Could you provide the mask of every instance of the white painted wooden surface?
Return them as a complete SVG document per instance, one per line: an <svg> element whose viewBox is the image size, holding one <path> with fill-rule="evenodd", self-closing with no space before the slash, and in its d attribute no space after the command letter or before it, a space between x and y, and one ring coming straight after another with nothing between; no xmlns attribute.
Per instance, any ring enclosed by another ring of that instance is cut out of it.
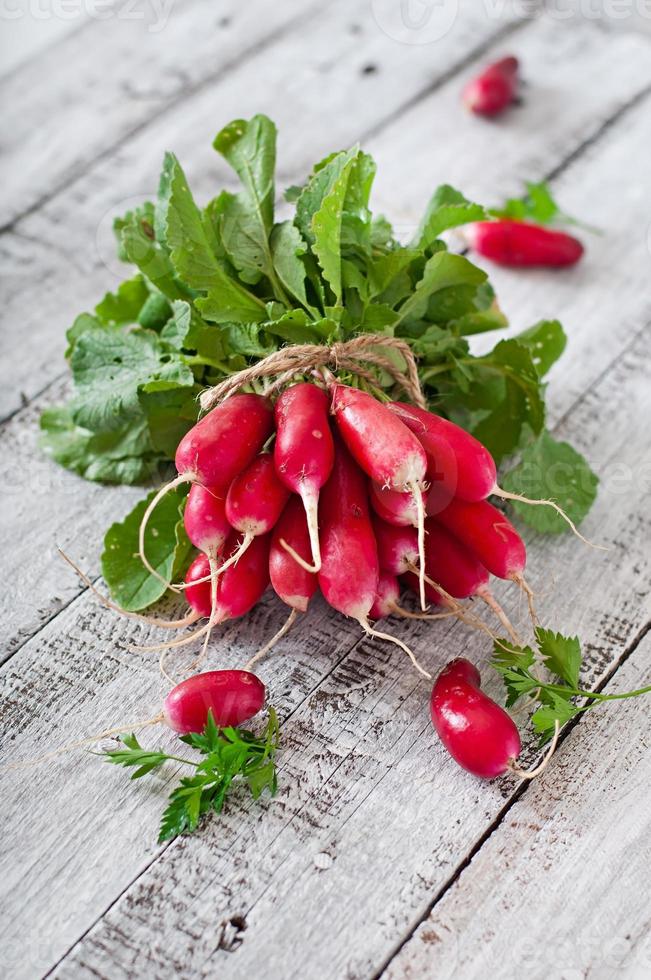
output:
<svg viewBox="0 0 651 980"><path fill-rule="evenodd" d="M43 87L34 58L4 80L19 138L8 147L10 227L2 237L8 281L4 306L3 467L1 520L4 666L0 669L5 759L24 757L125 719L149 716L165 692L151 656L129 654L124 645L153 635L102 611L52 554L58 543L96 572L103 528L129 508L140 491L88 485L41 459L35 445L37 412L62 397L63 329L72 316L114 283L119 270L103 261L109 210L152 193L163 148L175 148L202 198L229 175L209 150L213 132L232 116L266 110L281 125L280 184L293 182L325 150L361 138L378 159L377 199L397 225L410 226L434 185L445 179L489 203L519 189L519 181L550 175L566 209L603 226L580 266L560 275L490 271L515 328L558 314L569 332L568 350L551 377L550 420L587 455L602 477L602 492L585 532L613 547L608 555L586 552L574 539L529 537L531 576L541 590L544 619L582 635L589 655L586 682L621 688L648 681L650 489L649 289L651 43L641 32L604 32L612 24L513 17L496 21L478 4L458 16L451 31L431 45L402 44L378 28L388 5L326 5L246 5L180 4L158 39L92 23L46 51L52 82ZM648 819L643 763L647 702L600 709L566 734L558 762L537 786L477 782L453 766L430 731L426 687L393 650L360 640L356 628L319 605L260 671L285 722L280 794L258 806L239 801L195 836L156 847L156 827L171 771L140 785L82 753L25 772L3 771L0 792L9 828L0 845L2 903L0 973L12 976L110 977L331 978L466 976L489 972L504 977L642 976L649 972L643 903L630 900L643 891ZM522 57L528 82L523 105L494 125L466 117L458 109L458 88L482 60L511 49ZM485 664L487 643L455 626L395 626L432 670L460 652ZM213 652L214 663L239 664L283 621L280 606L268 597L245 623L226 628ZM139 98L124 93L130 56L146 40ZM32 153L52 145L52 167L34 168ZM208 33L209 21L232 15L227 36ZM517 595L503 595L511 614L525 621ZM565 888L570 898L561 922L557 903ZM625 861L638 848L640 868Z"/></svg>

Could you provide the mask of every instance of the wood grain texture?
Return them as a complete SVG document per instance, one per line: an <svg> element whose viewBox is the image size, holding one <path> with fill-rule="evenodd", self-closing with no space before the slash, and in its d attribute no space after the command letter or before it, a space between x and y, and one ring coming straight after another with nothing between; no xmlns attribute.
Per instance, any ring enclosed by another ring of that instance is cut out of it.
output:
<svg viewBox="0 0 651 980"><path fill-rule="evenodd" d="M114 771L97 772L97 761L65 760L65 791L58 788L56 822L39 786L24 785L18 772L5 781L5 799L17 792L34 873L21 872L21 902L5 925L10 943L24 930L39 930L49 943L50 956L85 930L114 898L127 889L63 962L59 975L124 977L151 971L155 976L251 975L263 955L267 977L367 977L382 963L514 795L515 782L480 783L458 769L435 740L429 723L427 688L392 648L355 640L356 630L349 622L319 611L261 670L286 721L280 797L257 808L235 804L200 835L175 841L147 868L161 797ZM651 408L646 343L637 343L576 408L559 434L590 443L597 468L632 475L625 491L607 480L592 519L602 541L613 546L608 555L590 554L570 538L536 543L532 579L549 592L540 598L543 619L580 632L587 645L590 684L606 674L650 617L648 537L651 523L642 503L648 493L648 435L637 423ZM53 745L121 718L150 716L160 685L154 670L128 668L118 648L125 639L144 635L142 628L117 623L84 595L5 665L2 675L18 755L33 754L38 736ZM487 659L487 641L455 627L418 624L391 627L409 642L430 670L461 652L480 663ZM219 663L245 658L243 645L270 633L282 618L265 603L251 618L248 629L233 628L219 645ZM242 915L248 924L242 942L233 952L222 949L222 924ZM50 925L50 883L57 881L67 918ZM85 883L90 853L103 875L89 897ZM508 593L507 608L517 616L517 596ZM497 693L497 679L489 678L487 691ZM83 838L78 833L80 811L83 815Z"/></svg>
<svg viewBox="0 0 651 980"><path fill-rule="evenodd" d="M188 97L101 159L80 179L1 237L6 281L3 330L0 334L0 419L7 416L61 373L65 330L81 310L94 307L106 290L113 288L125 277L125 267L115 257L112 218L155 195L163 153L172 147L185 168L197 199L205 201L224 185L233 188L234 176L211 148L216 130L230 120L266 111L279 125L278 191L306 175L313 163L336 146L350 145L439 84L454 67L506 28L503 19L486 19L480 8L473 8L435 48L437 54L397 42L380 30L368 10L352 20L346 0L340 0L284 33L282 37L213 84L189 91ZM9 360L14 341L10 325L20 322L29 341L29 357ZM37 302L33 296L36 278L40 285ZM369 65L378 68L374 73L364 72Z"/></svg>
<svg viewBox="0 0 651 980"><path fill-rule="evenodd" d="M644 101L598 140L582 165L580 156L562 177L560 199L580 215L592 215L595 199L607 212L609 234L591 237L583 265L551 277L543 272L511 273L493 265L489 271L516 331L545 316L561 316L570 337L568 349L552 379L548 395L551 420L558 419L651 317L647 284L649 255L640 236L640 213L644 196L651 199L651 176L641 170L635 181L621 182L619 177L629 146L639 155L648 135L648 101ZM8 560L0 572L0 585L11 600L0 630L2 645L9 654L78 592L74 582L64 575L54 552L57 545L77 556L90 571L97 572L101 535L110 522L126 514L141 491L124 488L108 489L86 483L44 459L37 449L37 413L44 406L61 400L65 389L59 386L12 419L0 434L6 463L3 496L8 505L0 510L0 532L7 543ZM476 159L485 136L484 124L449 126L447 161L436 173L430 164L431 155L410 142L412 130L421 130L426 119L457 116L458 81L454 80L422 104L422 118L397 121L370 147L378 155L378 180L386 190L383 173L390 172L397 197L404 192L395 147L406 143L409 154L419 152L419 169L407 174L414 204L422 205L438 180L452 179L461 186L478 181ZM527 138L507 130L501 135L509 154L484 154L479 198L515 190L514 173L520 172L520 153L525 152L529 176L540 176L554 165L541 131L528 124ZM603 117L601 104L596 102L582 115L578 109L559 117L557 128L564 132L568 147L576 147L600 126ZM619 105L635 91L647 62L637 60L647 49L635 39L621 39L621 68L633 64L627 90L619 90ZM595 78L603 69L603 42L588 28L581 54L569 51L585 77ZM528 64L540 66L550 38L542 44L533 30L519 39ZM63 301L64 284L74 293L76 277L64 271L45 302ZM613 290L613 268L626 288ZM58 370L58 361L48 360L48 371ZM532 147L537 138L538 154Z"/></svg>
<svg viewBox="0 0 651 980"><path fill-rule="evenodd" d="M651 814L644 804L651 779L651 750L648 739L649 703L642 697L592 710L562 743L552 768L515 803L477 854L382 975L383 980L420 980L424 977L509 979L522 975L533 980L546 980L550 977L642 978L651 972L650 918L648 903L648 870L651 859ZM651 683L651 636L647 635L605 689L605 693L618 693Z"/></svg>
<svg viewBox="0 0 651 980"><path fill-rule="evenodd" d="M6 111L2 136L0 178L12 187L12 196L3 203L0 220L3 227L79 178L93 160L106 151L113 153L124 139L179 103L199 86L213 84L249 53L270 44L291 23L309 16L318 5L289 0L271 6L259 0L239 5L231 0L215 5L190 0L161 4L143 3L129 13L123 1L118 0L101 20L87 18L85 25L0 82L0 90Z"/></svg>

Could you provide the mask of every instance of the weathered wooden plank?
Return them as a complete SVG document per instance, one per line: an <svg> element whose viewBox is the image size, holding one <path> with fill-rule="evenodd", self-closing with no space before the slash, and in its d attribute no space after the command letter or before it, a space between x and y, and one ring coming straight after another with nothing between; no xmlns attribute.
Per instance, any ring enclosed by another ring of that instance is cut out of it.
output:
<svg viewBox="0 0 651 980"><path fill-rule="evenodd" d="M6 285L3 313L7 326L0 336L0 419L16 410L22 397L31 397L60 373L64 329L82 309L93 306L108 288L112 288L125 276L125 268L116 260L111 219L155 193L163 152L172 147L180 157L199 199L207 199L224 183L232 187L231 172L211 149L215 131L230 119L267 111L281 127L278 189L305 175L312 163L337 146L348 145L439 83L452 68L506 28L503 19L486 18L481 7L473 7L437 45L434 60L431 45L424 49L398 43L378 28L369 10L352 20L361 30L352 32L349 5L340 0L304 23L296 24L268 52L261 51L213 85L200 88L100 161L80 179L38 211L24 218L2 240ZM29 346L18 362L11 356L15 336L10 326L20 321L23 343ZM35 280L39 283L38 303L34 300ZM610 107L619 104L615 95Z"/></svg>
<svg viewBox="0 0 651 980"><path fill-rule="evenodd" d="M419 980L424 977L506 978L525 975L531 980L575 976L636 978L648 975L651 964L649 945L648 870L651 859L651 817L647 802L651 771L651 753L648 741L649 702L642 697L593 710L566 738L550 770L509 810L505 818L381 976L387 980ZM607 686L604 693L618 693L651 683L651 637L647 636Z"/></svg>
<svg viewBox="0 0 651 980"><path fill-rule="evenodd" d="M47 51L61 43L66 36L84 28L89 19L88 9L82 4L68 16L63 18L54 16L52 11L44 7L36 6L36 17L28 3L19 3L14 5L5 5L3 12L2 60L0 79L0 88L4 86L11 75L23 71L27 63L32 59L45 59Z"/></svg>
<svg viewBox="0 0 651 980"><path fill-rule="evenodd" d="M2 136L1 182L12 187L12 196L4 201L0 217L2 227L73 182L102 152L113 151L127 136L179 103L199 86L213 84L243 57L273 42L287 26L310 16L317 6L291 0L271 7L260 0L239 5L230 1L216 6L194 1L182 3L146 3L128 12L120 1L99 20L87 17L85 25L0 82L6 118Z"/></svg>
<svg viewBox="0 0 651 980"><path fill-rule="evenodd" d="M20 802L35 863L44 847L48 856L38 875L23 877L19 908L6 924L10 936L21 933L26 915L35 930L51 907L49 882L54 874L64 895L70 892L64 873L76 884L67 906L71 920L60 924L66 941L100 915L107 895L120 893L130 875L142 874L62 963L60 976L89 976L94 972L119 977L148 972L158 976L255 975L262 962L269 978L368 976L381 964L511 797L516 785L506 781L485 785L460 772L437 743L429 725L427 686L410 670L398 650L361 642L337 665L337 657L353 635L348 622L321 615L302 624L299 636L261 670L286 717L281 797L259 810L235 806L202 834L174 842L152 865L142 871L142 828L153 836L154 800L115 771L100 773L68 760L65 798L86 802L82 849L69 838L69 827L79 823L64 804L57 833L52 825L51 809L32 786L21 787ZM580 632L589 645L589 683L603 676L650 617L648 534L651 523L644 507L647 434L634 422L650 410L647 345L642 341L586 396L559 433L587 446L604 477L603 491L588 529L613 548L607 555L588 552L571 538L537 544L532 579L550 593L540 596L543 618ZM109 627L113 644L143 631L112 625L104 613L88 617L89 599L84 596L43 632L47 646L37 637L4 667L5 686L21 750L32 753L35 736L52 730L59 742L68 737L62 726L74 718L75 735L101 722L123 715L149 714L155 703L153 673L118 670L112 650L96 665ZM485 640L453 627L419 624L396 628L431 669L460 653L482 662L488 653ZM102 888L80 907L78 880L96 835L98 854L105 855L110 840L111 862L100 856ZM266 605L254 614L249 630L235 629L225 637L224 662L231 663L229 651L276 625ZM236 951L224 951L221 925L243 915L248 926ZM140 803L147 815L135 817L137 834L122 814L135 812ZM113 803L105 810L94 805L105 788ZM617 481L625 471L632 475L626 495ZM39 720L30 715L33 703L42 703ZM487 690L497 692L496 679L490 678ZM339 646L330 661L334 632ZM509 607L513 611L518 599L510 592ZM313 659L310 676L301 675Z"/></svg>
<svg viewBox="0 0 651 980"><path fill-rule="evenodd" d="M651 192L651 175L640 171L635 181L621 182L618 175L627 155L628 144L639 154L648 132L646 103L641 105L594 146L583 168L579 159L563 179L561 195L572 206L578 194L577 214L587 210L585 203L599 199L608 210L608 234L591 239L585 265L561 274L513 273L494 267L490 270L502 298L503 308L512 315L517 330L544 316L562 315L570 335L569 348L549 391L552 418L558 418L649 317L647 280L648 257L635 238L642 199ZM114 519L127 512L138 491L105 489L84 483L41 458L36 448L36 414L44 402L42 398L36 407L15 417L3 432L7 464L6 493L12 504L0 512L0 527L10 557L0 573L12 605L0 628L4 647L11 652L76 593L70 580L63 591L59 563L50 559L56 544L82 558L89 569L97 569L96 557L102 531ZM552 166L545 138L532 127L526 139L507 130L502 134L508 151L503 160L487 146L482 168L476 166L481 140L486 142L484 125L475 121L475 126L449 124L449 137L440 147L455 143L448 162L435 173L428 154L419 156L420 169L405 173L406 183L414 187L412 201L421 203L436 182L460 169L461 186L479 179L473 175L482 169L481 197L487 197L491 185L510 193L514 188L514 172L537 176ZM392 125L386 139L375 141L380 181L385 168L391 173L400 208L405 209L399 158L392 147L407 144L409 154L417 152L417 144L409 142L413 128L423 127L425 118L449 118L456 108L456 80L426 102L420 122L408 117ZM604 69L602 40L586 43L572 61L591 82ZM573 109L563 130L568 148L592 132L601 117L598 103L578 123ZM550 46L533 32L519 41L527 63L540 64ZM622 39L621 70L629 61L641 70L633 55L639 42ZM613 269L620 269L626 289L612 290ZM63 304L63 284L51 288ZM49 391L47 400L60 401L61 391ZM539 148L539 161L533 166L535 139ZM526 170L521 168L519 153L526 153ZM31 528L30 541L25 541L24 527ZM472 156L463 150L474 140ZM557 127L564 127L566 116L560 116ZM567 58L554 71L557 78ZM43 569L35 582L33 569ZM383 184L382 198L390 185ZM436 108L443 101L447 110Z"/></svg>

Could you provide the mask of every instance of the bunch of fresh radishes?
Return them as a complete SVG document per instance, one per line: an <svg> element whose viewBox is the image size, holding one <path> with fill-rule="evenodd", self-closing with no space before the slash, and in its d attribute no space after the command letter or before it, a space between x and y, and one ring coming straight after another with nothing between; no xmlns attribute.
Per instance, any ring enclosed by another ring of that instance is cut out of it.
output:
<svg viewBox="0 0 651 980"><path fill-rule="evenodd" d="M357 620L368 634L395 642L409 654L416 668L431 679L402 640L376 630L371 622L392 615L427 616L427 603L445 608L435 616L450 615L484 626L458 601L475 596L487 602L513 636L513 628L489 590L490 574L517 582L524 590L525 544L505 515L486 500L490 494L509 496L496 485L496 466L488 450L465 430L423 408L400 402L383 403L365 391L339 383L332 375L322 375L317 383L299 382L283 390L274 403L258 393L233 394L203 417L180 442L175 459L178 476L158 492L144 515L140 533L141 558L154 575L145 552L145 530L150 516L164 492L183 482L191 483L184 514L186 533L199 551L183 582L171 587L184 591L192 612L178 623L183 626L205 617L207 623L190 635L155 648L170 650L204 636L204 650L213 626L248 613L270 586L290 610L290 621L305 611L318 588L331 607ZM211 671L182 682L169 696L182 708L188 684L193 692L192 726L199 731L210 708L216 718L245 720L263 706L262 683L246 671ZM419 595L423 612L407 612L398 604L402 585ZM513 725L506 757L516 743ZM247 703L241 712L238 707L240 693Z"/></svg>

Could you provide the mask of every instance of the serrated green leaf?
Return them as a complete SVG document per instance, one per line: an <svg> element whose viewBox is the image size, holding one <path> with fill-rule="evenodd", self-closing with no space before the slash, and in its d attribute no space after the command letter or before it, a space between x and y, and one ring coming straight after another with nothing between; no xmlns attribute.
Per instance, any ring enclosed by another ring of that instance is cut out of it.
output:
<svg viewBox="0 0 651 980"><path fill-rule="evenodd" d="M557 721L561 726L576 716L580 709L571 703L560 697L554 697L551 704L543 705L535 711L531 718L531 722L534 729L540 736L540 746L546 744L554 734Z"/></svg>
<svg viewBox="0 0 651 980"><path fill-rule="evenodd" d="M545 430L538 439L523 450L519 464L505 475L501 482L504 489L537 500L554 500L576 524L580 523L588 513L596 497L598 484L598 478L590 468L583 456L567 443L557 441ZM523 520L538 531L545 533L562 533L569 530L565 520L550 507L538 506L512 501L512 506Z"/></svg>
<svg viewBox="0 0 651 980"><path fill-rule="evenodd" d="M464 286L477 287L487 280L487 274L463 256L453 254L446 251L441 251L436 253L427 260L422 276L418 282L412 295L404 302L399 311L399 323L411 319L420 319L425 315L431 297L441 290L451 287Z"/></svg>
<svg viewBox="0 0 651 980"><path fill-rule="evenodd" d="M342 283L341 253L342 245L343 210L351 174L356 159L352 156L343 167L322 199L320 207L313 215L311 224L313 239L312 248L319 262L323 275L333 292L336 306L340 304L343 296Z"/></svg>
<svg viewBox="0 0 651 980"><path fill-rule="evenodd" d="M353 158L357 155L358 151L355 147L353 150L339 152L331 154L320 163L316 165L310 178L304 187L296 202L296 209L294 222L301 233L303 238L311 247L314 243L313 217L321 209L324 199Z"/></svg>
<svg viewBox="0 0 651 980"><path fill-rule="evenodd" d="M582 657L579 637L567 637L547 629L538 626L535 630L536 640L545 665L551 672L564 681L571 687L578 688Z"/></svg>
<svg viewBox="0 0 651 980"><path fill-rule="evenodd" d="M285 289L301 304L307 309L313 311L308 301L306 290L306 267L302 258L306 253L307 247L297 227L289 220L276 225L273 229L271 237L271 246L274 264L277 275Z"/></svg>
<svg viewBox="0 0 651 980"><path fill-rule="evenodd" d="M199 414L199 406L198 397L202 389L200 385L188 386L168 381L152 381L140 386L138 393L139 403L145 417L153 449L168 459L173 459L179 442L196 422Z"/></svg>
<svg viewBox="0 0 651 980"><path fill-rule="evenodd" d="M148 297L138 314L138 322L144 329L153 330L159 333L172 315L172 307L166 297L161 292L152 292Z"/></svg>
<svg viewBox="0 0 651 980"><path fill-rule="evenodd" d="M94 312L98 320L104 324L124 325L133 324L137 322L140 311L149 298L150 294L142 275L137 275L119 285L115 293L108 292L97 305Z"/></svg>
<svg viewBox="0 0 651 980"><path fill-rule="evenodd" d="M103 574L114 600L123 608L130 611L142 610L158 600L166 591L165 586L147 570L140 560L138 544L139 527L145 510L156 492L152 492L145 500L140 501L124 520L113 524L106 533L101 561ZM179 487L164 496L152 514L145 535L145 551L151 564L166 581L175 581L183 574L189 562L191 547L183 526L182 514L187 488Z"/></svg>

